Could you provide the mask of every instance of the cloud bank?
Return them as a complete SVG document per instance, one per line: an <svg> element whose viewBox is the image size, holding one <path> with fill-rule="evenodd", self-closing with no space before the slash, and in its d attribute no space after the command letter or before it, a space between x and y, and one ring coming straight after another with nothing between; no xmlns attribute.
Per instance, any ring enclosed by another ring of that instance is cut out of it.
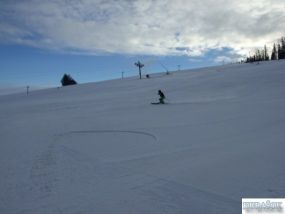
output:
<svg viewBox="0 0 285 214"><path fill-rule="evenodd" d="M44 49L49 49L74 53L95 54L119 54L174 55L180 55L199 56L204 55L207 51L215 49L229 48L239 55L248 54L249 50L255 47L260 47L269 42L280 37L285 34L285 0L241 0L237 1L225 0L104 0L51 0L47 1L39 0L1 0L0 5L0 42L5 43L26 45Z"/></svg>

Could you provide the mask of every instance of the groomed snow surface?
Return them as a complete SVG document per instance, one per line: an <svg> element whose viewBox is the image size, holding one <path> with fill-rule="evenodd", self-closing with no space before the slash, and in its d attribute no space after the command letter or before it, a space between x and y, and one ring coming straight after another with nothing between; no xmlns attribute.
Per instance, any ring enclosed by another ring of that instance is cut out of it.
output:
<svg viewBox="0 0 285 214"><path fill-rule="evenodd" d="M285 61L280 61L255 64L229 65L194 70L152 75L150 79L141 79L131 78L44 90L33 92L28 96L23 94L0 96L0 214L97 214L114 213L118 214L135 213L143 214L178 213L210 214L215 213L241 213L241 197L285 197L285 191L285 130ZM151 105L150 103L158 100L157 89L164 91L169 104L163 105Z"/></svg>

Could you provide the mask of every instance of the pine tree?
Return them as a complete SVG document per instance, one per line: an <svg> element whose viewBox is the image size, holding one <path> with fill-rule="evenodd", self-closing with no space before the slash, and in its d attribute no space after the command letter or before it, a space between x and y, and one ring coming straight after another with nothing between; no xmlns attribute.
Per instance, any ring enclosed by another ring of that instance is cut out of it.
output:
<svg viewBox="0 0 285 214"><path fill-rule="evenodd" d="M264 47L264 57L263 57L265 61L268 61L269 60L268 51L266 45Z"/></svg>
<svg viewBox="0 0 285 214"><path fill-rule="evenodd" d="M282 53L281 46L282 45L278 44L278 60L282 59Z"/></svg>
<svg viewBox="0 0 285 214"><path fill-rule="evenodd" d="M277 53L276 44L274 43L271 56L271 60L277 60Z"/></svg>
<svg viewBox="0 0 285 214"><path fill-rule="evenodd" d="M64 74L61 80L61 82L62 86L73 85L77 84L77 83L70 75L66 74Z"/></svg>
<svg viewBox="0 0 285 214"><path fill-rule="evenodd" d="M260 61L265 61L265 51L263 48L260 52Z"/></svg>
<svg viewBox="0 0 285 214"><path fill-rule="evenodd" d="M280 47L281 45L280 50L281 50L280 59L285 59L285 37L283 37L281 38L281 42Z"/></svg>
<svg viewBox="0 0 285 214"><path fill-rule="evenodd" d="M256 49L255 58L254 62L255 61L261 61L262 59L262 55L260 50L258 49Z"/></svg>

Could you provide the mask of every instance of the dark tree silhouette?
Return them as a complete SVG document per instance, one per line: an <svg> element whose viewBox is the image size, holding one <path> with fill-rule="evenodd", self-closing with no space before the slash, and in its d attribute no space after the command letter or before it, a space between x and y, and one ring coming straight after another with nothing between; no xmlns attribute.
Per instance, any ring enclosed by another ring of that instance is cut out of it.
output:
<svg viewBox="0 0 285 214"><path fill-rule="evenodd" d="M264 61L268 61L269 59L268 51L266 45L264 46L263 59Z"/></svg>
<svg viewBox="0 0 285 214"><path fill-rule="evenodd" d="M77 83L70 75L66 74L64 74L61 80L61 82L62 86L73 85L77 84Z"/></svg>
<svg viewBox="0 0 285 214"><path fill-rule="evenodd" d="M278 44L278 59L282 59L283 55L282 51L281 46L282 45Z"/></svg>
<svg viewBox="0 0 285 214"><path fill-rule="evenodd" d="M271 56L271 60L277 60L277 53L276 44L274 43Z"/></svg>
<svg viewBox="0 0 285 214"><path fill-rule="evenodd" d="M285 37L282 37L280 40L280 54L278 49L279 59L285 59Z"/></svg>

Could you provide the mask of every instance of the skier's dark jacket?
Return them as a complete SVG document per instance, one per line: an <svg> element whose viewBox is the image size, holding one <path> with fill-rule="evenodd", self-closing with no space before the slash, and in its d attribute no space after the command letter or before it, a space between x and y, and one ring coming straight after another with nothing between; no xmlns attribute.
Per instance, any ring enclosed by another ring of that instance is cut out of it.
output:
<svg viewBox="0 0 285 214"><path fill-rule="evenodd" d="M158 94L160 97L160 98L164 99L165 97L164 93L160 90L159 89Z"/></svg>

